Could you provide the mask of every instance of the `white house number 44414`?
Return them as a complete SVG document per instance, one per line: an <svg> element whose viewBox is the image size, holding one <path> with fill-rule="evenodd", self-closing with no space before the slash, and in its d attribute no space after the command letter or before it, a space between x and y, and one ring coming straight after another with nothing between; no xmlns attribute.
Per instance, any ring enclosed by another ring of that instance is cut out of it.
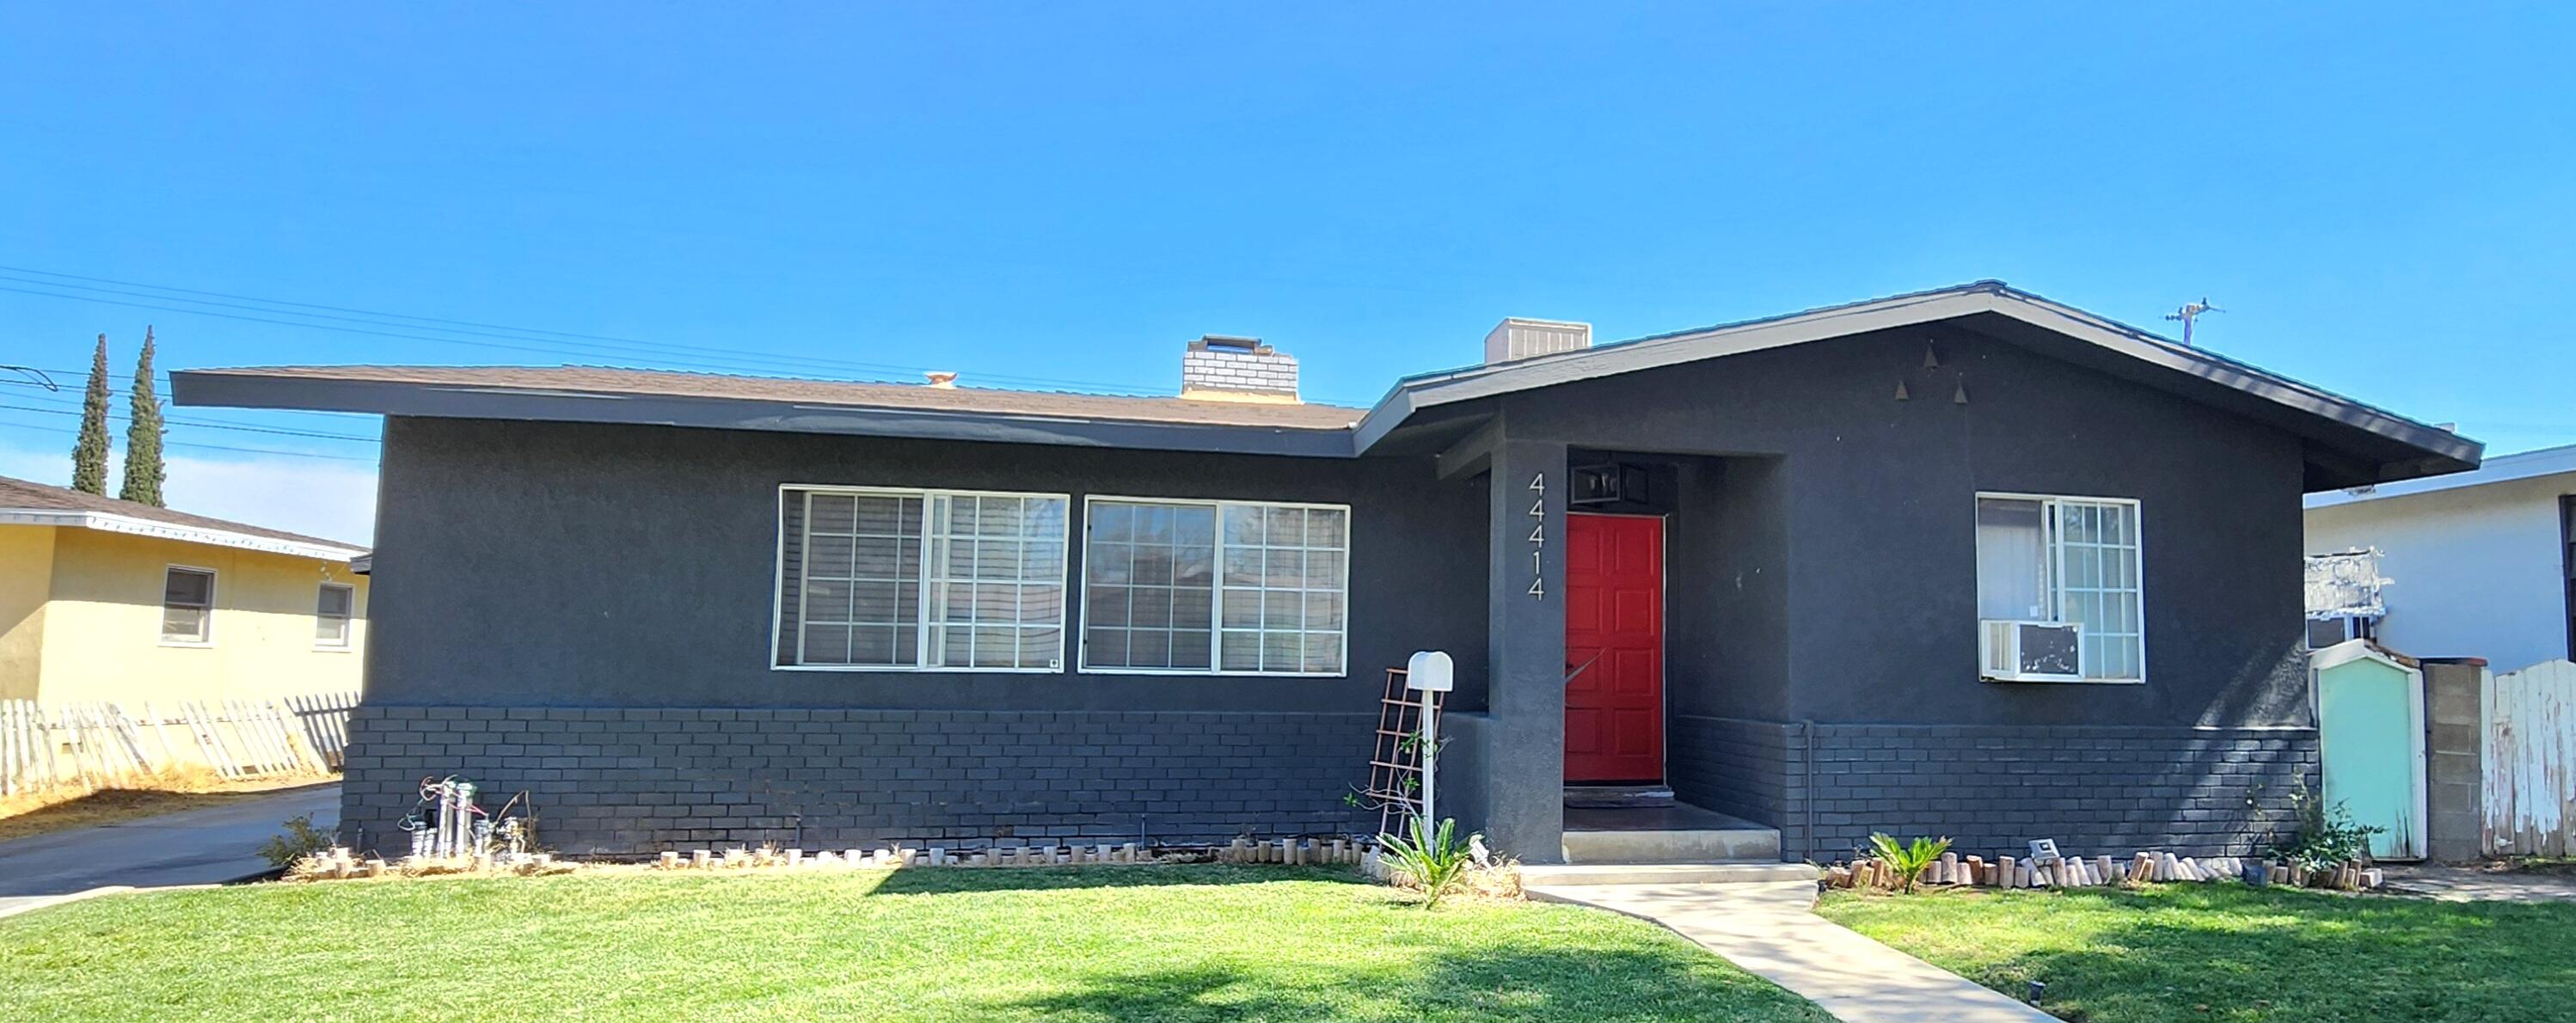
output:
<svg viewBox="0 0 2576 1023"><path fill-rule="evenodd" d="M1543 575L1541 564L1542 552L1545 542L1545 494L1547 483L1545 472L1540 472L1529 482L1528 489L1537 495L1528 513L1535 520L1533 529L1528 538L1531 545L1532 580L1526 592L1535 599L1544 599Z"/></svg>

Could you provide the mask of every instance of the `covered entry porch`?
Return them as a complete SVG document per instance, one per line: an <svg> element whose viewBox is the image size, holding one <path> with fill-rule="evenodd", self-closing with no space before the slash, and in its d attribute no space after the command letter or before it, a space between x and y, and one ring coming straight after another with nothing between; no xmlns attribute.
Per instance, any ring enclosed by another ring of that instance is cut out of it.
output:
<svg viewBox="0 0 2576 1023"><path fill-rule="evenodd" d="M1619 864L1779 862L1785 854L1772 808L1742 797L1766 766L1741 762L1709 720L1739 718L1781 671L1782 497L1779 459L1757 455L1625 451L1513 439L1490 427L1451 445L1437 460L1444 481L1487 489L1487 671L1451 695L1442 800L1496 847L1532 863Z"/></svg>

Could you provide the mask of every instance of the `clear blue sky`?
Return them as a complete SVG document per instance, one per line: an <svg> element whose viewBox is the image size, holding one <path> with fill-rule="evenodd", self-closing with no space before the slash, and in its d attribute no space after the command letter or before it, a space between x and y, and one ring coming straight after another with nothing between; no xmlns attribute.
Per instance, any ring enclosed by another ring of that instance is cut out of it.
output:
<svg viewBox="0 0 2576 1023"><path fill-rule="evenodd" d="M1977 20L1900 5L1601 5L1595 12L1277 4L1268 14L1183 6L743 7L692 16L668 6L14 5L1 9L0 361L76 370L105 330L121 375L147 322L158 327L163 368L267 363L615 363L861 377L957 368L969 383L1170 391L1182 342L1207 331L1260 335L1303 359L1309 399L1367 404L1400 374L1474 361L1483 332L1504 314L1586 319L1612 339L1992 276L2143 327L2204 293L2226 309L2201 328L2209 347L2485 439L2495 453L2576 440L2576 59L2576 23L2564 9L2433 11L2420 4L2270 14L2235 4L2109 12L2089 5L1982 6ZM372 444L200 424L373 436L362 417L175 410L173 503L363 540ZM0 407L0 473L66 478L71 416ZM68 410L77 396L0 385L0 404ZM465 336L373 313L520 327ZM588 342L526 328L651 342Z"/></svg>

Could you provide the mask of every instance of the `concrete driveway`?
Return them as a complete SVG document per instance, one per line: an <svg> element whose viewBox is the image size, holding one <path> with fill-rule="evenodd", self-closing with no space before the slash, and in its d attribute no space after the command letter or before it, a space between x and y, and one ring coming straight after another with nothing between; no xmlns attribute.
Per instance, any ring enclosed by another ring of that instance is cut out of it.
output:
<svg viewBox="0 0 2576 1023"><path fill-rule="evenodd" d="M335 826L340 805L340 786L337 782L282 791L260 799L0 842L0 912L28 903L110 885L141 887L215 883L233 880L271 869L256 851L263 842L281 833L283 820L310 812L315 826L327 830Z"/></svg>

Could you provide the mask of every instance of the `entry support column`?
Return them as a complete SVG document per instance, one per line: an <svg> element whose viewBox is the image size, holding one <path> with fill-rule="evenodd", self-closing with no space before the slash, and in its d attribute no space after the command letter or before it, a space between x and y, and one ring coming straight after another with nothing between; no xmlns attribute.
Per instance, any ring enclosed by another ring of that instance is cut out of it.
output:
<svg viewBox="0 0 2576 1023"><path fill-rule="evenodd" d="M1492 847L1531 863L1550 863L1562 860L1564 757L1564 671L1566 618L1563 604L1566 448L1564 444L1504 439L1493 447L1489 483L1489 704L1487 838Z"/></svg>

